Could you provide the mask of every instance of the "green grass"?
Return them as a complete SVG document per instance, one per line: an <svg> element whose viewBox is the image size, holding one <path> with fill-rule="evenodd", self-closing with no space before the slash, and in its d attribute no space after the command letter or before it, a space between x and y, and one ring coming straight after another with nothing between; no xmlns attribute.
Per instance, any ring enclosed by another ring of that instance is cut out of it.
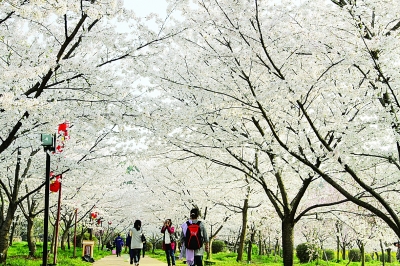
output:
<svg viewBox="0 0 400 266"><path fill-rule="evenodd" d="M38 243L36 252L35 257L28 257L29 251L27 242L14 242L12 246L8 249L6 266L38 266L42 264L42 251L43 247L41 243ZM70 250L66 249L65 251L58 249L57 258L57 265L62 266L88 266L92 264L82 260L82 249L77 247L76 252L76 258L73 258L73 246ZM106 256L112 254L108 251L99 251L95 245L94 250L93 257L95 261L100 259ZM53 256L51 253L49 257L48 264L53 263Z"/></svg>
<svg viewBox="0 0 400 266"><path fill-rule="evenodd" d="M247 260L246 262L247 256L245 253L242 262L236 262L237 253L220 252L222 253L212 254L212 261L216 262L215 266L239 266L248 265ZM333 261L329 261L327 262L322 260L310 262L311 263L300 264L298 259L296 257L294 260L294 265L299 266L361 266L361 262L353 262L349 263L348 260L340 261L339 262ZM252 259L251 264L254 265L282 266L283 264L282 258L278 256L276 258L273 256L264 256L252 255ZM161 261L166 262L165 252L161 250L156 250L154 254L150 252L146 252L146 254ZM367 266L379 266L383 264L379 261L373 260L364 264ZM390 263L386 262L384 266L397 266L400 265L396 262ZM184 265L182 261L177 261L175 265ZM174 255L179 256L178 252Z"/></svg>
<svg viewBox="0 0 400 266"><path fill-rule="evenodd" d="M42 264L42 247L41 243L37 243L37 251L34 258L28 257L29 252L28 247L26 242L14 242L8 251L7 266L38 266ZM82 260L82 249L77 247L76 252L77 258L72 258L73 254L73 247L70 248L72 249L63 251L59 248L57 259L57 266L88 266L93 264L83 261ZM247 265L247 255L244 253L244 261L240 263L236 262L237 253L221 252L222 253L212 254L212 261L216 262L215 266L234 266ZM361 262L352 262L350 263L346 260L338 262L332 261L327 262L320 260L304 264L300 264L296 257L294 260L294 265L299 266L360 266ZM252 255L252 260L251 264L255 265L282 266L282 258L271 256L264 256ZM166 262L165 251L156 249L154 253L147 251L146 256L152 257L164 262ZM111 251L99 251L96 245L94 248L94 260L96 261L106 256L111 255ZM374 260L366 263L366 266L379 266L383 264L380 261ZM388 263L386 261L385 266L398 266L398 262ZM51 253L48 262L49 264L53 262L53 256ZM177 260L176 265L184 265L182 260ZM178 252L174 255L179 256Z"/></svg>

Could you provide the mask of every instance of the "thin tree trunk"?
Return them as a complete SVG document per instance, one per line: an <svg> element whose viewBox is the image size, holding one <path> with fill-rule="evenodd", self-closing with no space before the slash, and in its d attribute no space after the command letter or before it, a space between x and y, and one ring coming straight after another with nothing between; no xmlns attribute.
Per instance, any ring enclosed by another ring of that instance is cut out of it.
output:
<svg viewBox="0 0 400 266"><path fill-rule="evenodd" d="M346 246L344 242L342 244L342 260L346 260Z"/></svg>
<svg viewBox="0 0 400 266"><path fill-rule="evenodd" d="M238 249L238 253L236 261L238 262L243 260L243 255L245 239L246 235L247 225L248 205L248 199L247 197L244 201L244 203L242 211L242 228L240 236L239 246Z"/></svg>
<svg viewBox="0 0 400 266"><path fill-rule="evenodd" d="M67 245L68 250L72 249L71 248L70 243L70 230L68 230Z"/></svg>
<svg viewBox="0 0 400 266"><path fill-rule="evenodd" d="M381 261L382 259L382 266L385 266L385 255L382 241L380 238L381 255L382 257Z"/></svg>
<svg viewBox="0 0 400 266"><path fill-rule="evenodd" d="M19 179L20 169L20 161L21 153L18 147L17 156L17 161L15 170L14 177L13 191L8 194L8 201L9 201L5 219L1 221L0 230L0 254L2 254L0 257L0 264L5 264L6 262L9 245L9 234L10 230L18 205L18 199L19 187L21 183ZM6 186L2 183L3 188ZM4 202L1 203L4 204Z"/></svg>
<svg viewBox="0 0 400 266"><path fill-rule="evenodd" d="M12 223L11 231L10 235L10 239L9 246L12 246L13 242L14 235L15 229L17 225L19 218L19 216L17 216Z"/></svg>
<svg viewBox="0 0 400 266"><path fill-rule="evenodd" d="M28 244L29 254L30 257L34 257L36 252L36 242L35 242L33 230L34 226L34 220L29 217L27 219L27 240Z"/></svg>
<svg viewBox="0 0 400 266"><path fill-rule="evenodd" d="M387 251L388 261L388 263L392 263L391 252L391 248L389 248L385 251Z"/></svg>
<svg viewBox="0 0 400 266"><path fill-rule="evenodd" d="M17 204L11 202L8 208L6 217L0 227L0 253L3 254L0 258L0 264L5 264L7 258L7 254L9 246L9 234L12 222L17 208Z"/></svg>
<svg viewBox="0 0 400 266"><path fill-rule="evenodd" d="M253 226L252 231L250 237L249 244L248 242L247 258L247 263L250 264L252 260L252 246L254 242L255 238L255 233L254 228Z"/></svg>
<svg viewBox="0 0 400 266"><path fill-rule="evenodd" d="M69 224L67 224L66 227L65 231L64 229L62 236L61 237L61 248L64 252L66 249L66 245L65 245L67 241L69 230L70 229L66 229L69 228Z"/></svg>

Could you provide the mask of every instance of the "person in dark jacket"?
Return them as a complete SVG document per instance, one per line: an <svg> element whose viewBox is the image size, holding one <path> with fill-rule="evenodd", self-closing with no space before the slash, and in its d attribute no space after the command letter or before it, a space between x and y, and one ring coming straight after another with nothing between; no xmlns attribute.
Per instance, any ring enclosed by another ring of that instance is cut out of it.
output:
<svg viewBox="0 0 400 266"><path fill-rule="evenodd" d="M126 239L125 252L128 253L129 253L130 249L131 241L132 233L130 230L127 234Z"/></svg>
<svg viewBox="0 0 400 266"><path fill-rule="evenodd" d="M124 242L119 233L117 237L116 237L114 241L114 245L116 248L116 253L117 257L120 256L121 256L122 247L124 246Z"/></svg>
<svg viewBox="0 0 400 266"><path fill-rule="evenodd" d="M143 245L142 254L143 252L142 256L144 259L146 249L146 245L147 241L145 236L143 233L141 237Z"/></svg>

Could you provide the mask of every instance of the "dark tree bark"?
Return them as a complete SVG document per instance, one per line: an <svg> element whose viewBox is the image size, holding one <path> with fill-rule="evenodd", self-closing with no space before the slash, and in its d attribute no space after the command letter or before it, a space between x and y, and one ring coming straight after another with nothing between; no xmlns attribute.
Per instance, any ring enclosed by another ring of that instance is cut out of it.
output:
<svg viewBox="0 0 400 266"><path fill-rule="evenodd" d="M293 265L294 247L294 227L295 223L289 218L287 218L282 220L282 240L283 260L283 264L286 265Z"/></svg>
<svg viewBox="0 0 400 266"><path fill-rule="evenodd" d="M242 231L241 229L239 244L237 252L237 257L236 261L242 261L243 259L244 246L247 228L247 224L248 206L248 199L247 197L244 201L243 207L242 210Z"/></svg>
<svg viewBox="0 0 400 266"><path fill-rule="evenodd" d="M10 241L9 246L12 246L13 245L13 241L15 230L16 227L19 220L19 216L17 216L14 220L12 224L10 236Z"/></svg>
<svg viewBox="0 0 400 266"><path fill-rule="evenodd" d="M44 183L37 188L28 193L21 197L20 198L19 192L21 183L24 178L26 178L32 161L32 156L36 154L38 150L31 152L31 156L28 160L27 164L22 174L21 173L21 162L20 164L21 152L19 147L17 150L17 157L16 166L14 174L14 179L9 181L12 183L12 186L8 186L0 179L0 186L2 190L6 196L8 201L7 211L5 217L1 216L0 225L0 253L4 254L0 258L0 264L6 262L9 245L9 234L13 219L18 206L32 194L37 193L44 185ZM2 210L5 210L4 199L2 205Z"/></svg>

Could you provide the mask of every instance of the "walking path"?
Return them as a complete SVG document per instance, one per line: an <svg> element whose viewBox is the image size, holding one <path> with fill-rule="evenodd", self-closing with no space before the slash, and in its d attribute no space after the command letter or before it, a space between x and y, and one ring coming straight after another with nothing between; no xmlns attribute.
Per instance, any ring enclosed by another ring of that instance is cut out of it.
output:
<svg viewBox="0 0 400 266"><path fill-rule="evenodd" d="M122 254L121 258L116 256L116 255L107 256L95 262L91 265L96 266L129 266L129 255L127 254ZM168 264L146 256L144 258L140 258L139 262L140 266L165 266Z"/></svg>

